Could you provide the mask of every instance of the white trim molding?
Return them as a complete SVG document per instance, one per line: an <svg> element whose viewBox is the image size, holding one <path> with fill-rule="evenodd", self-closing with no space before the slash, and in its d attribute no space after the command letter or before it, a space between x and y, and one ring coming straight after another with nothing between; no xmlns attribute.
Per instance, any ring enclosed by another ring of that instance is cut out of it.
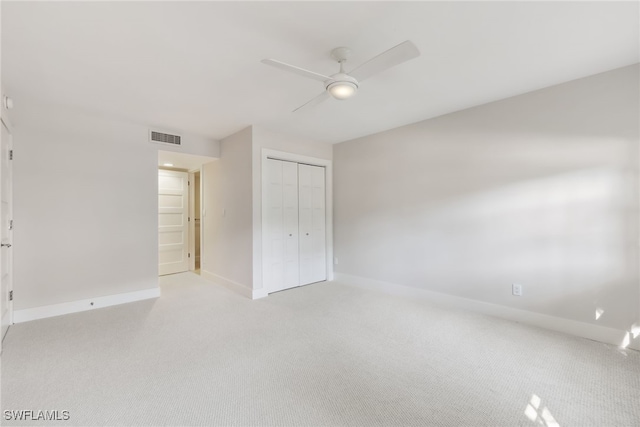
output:
<svg viewBox="0 0 640 427"><path fill-rule="evenodd" d="M437 304L450 308L460 309L513 321L609 344L615 345L619 347L640 350L640 335L637 330L628 331L537 313L485 302L387 282L336 272L334 281L364 289L377 291L392 295L399 296L424 299Z"/></svg>
<svg viewBox="0 0 640 427"><path fill-rule="evenodd" d="M39 319L86 311L100 308L160 297L161 293L159 287L137 291L93 298L50 305L25 309L15 310L13 314L13 323L21 323Z"/></svg>
<svg viewBox="0 0 640 427"><path fill-rule="evenodd" d="M257 299L265 297L268 295L265 289L259 289L253 290L249 287L234 281L210 272L205 270L201 270L201 277L202 277L209 281L222 286L232 291L250 299Z"/></svg>

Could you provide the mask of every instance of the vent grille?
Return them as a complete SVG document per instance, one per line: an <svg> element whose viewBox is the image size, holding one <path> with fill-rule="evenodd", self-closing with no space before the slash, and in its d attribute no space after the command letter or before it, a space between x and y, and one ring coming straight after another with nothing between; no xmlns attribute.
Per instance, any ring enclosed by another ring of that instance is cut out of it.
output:
<svg viewBox="0 0 640 427"><path fill-rule="evenodd" d="M181 145L181 137L177 135L174 135L153 131L150 132L151 141L156 142L175 145Z"/></svg>

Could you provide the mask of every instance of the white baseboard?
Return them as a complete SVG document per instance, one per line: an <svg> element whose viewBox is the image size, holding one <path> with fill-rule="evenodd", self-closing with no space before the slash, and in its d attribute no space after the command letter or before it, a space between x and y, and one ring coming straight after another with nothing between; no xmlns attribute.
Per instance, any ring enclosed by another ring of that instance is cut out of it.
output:
<svg viewBox="0 0 640 427"><path fill-rule="evenodd" d="M160 296L160 288L156 287L148 289L137 291L93 298L32 308L17 310L13 311L13 323L20 323L45 318L85 311L116 305L148 299L156 298Z"/></svg>
<svg viewBox="0 0 640 427"><path fill-rule="evenodd" d="M266 291L262 289L254 290L246 286L234 281L210 272L205 270L201 270L201 276L206 279L222 286L250 299L256 299L265 297L268 295Z"/></svg>
<svg viewBox="0 0 640 427"><path fill-rule="evenodd" d="M504 306L421 289L417 288L335 272L335 281L371 290L375 290L394 295L416 298L423 298L438 304L453 308L462 309L556 331L618 346L622 345L625 341L629 342L627 348L640 350L640 337L637 330L632 332L636 334L635 340L631 332L577 321L513 308Z"/></svg>

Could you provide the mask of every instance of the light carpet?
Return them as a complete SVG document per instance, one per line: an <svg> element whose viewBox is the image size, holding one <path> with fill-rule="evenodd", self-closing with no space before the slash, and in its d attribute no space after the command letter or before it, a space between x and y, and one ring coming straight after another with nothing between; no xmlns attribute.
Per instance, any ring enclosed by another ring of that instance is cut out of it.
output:
<svg viewBox="0 0 640 427"><path fill-rule="evenodd" d="M248 426L640 426L640 353L486 316L440 308L429 303L360 289L338 282L319 283L274 294L264 299L251 301L192 273L161 277L162 298L25 323L12 326L4 343L1 372L2 410L69 410L69 421L30 423L49 425L203 425ZM29 424L3 420L3 425Z"/></svg>

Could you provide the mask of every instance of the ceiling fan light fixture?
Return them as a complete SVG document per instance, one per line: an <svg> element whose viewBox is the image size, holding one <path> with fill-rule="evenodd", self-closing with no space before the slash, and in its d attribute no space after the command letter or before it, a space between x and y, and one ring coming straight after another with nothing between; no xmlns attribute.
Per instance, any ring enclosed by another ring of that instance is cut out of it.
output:
<svg viewBox="0 0 640 427"><path fill-rule="evenodd" d="M358 87L355 83L346 81L337 81L339 82L334 82L328 85L327 88L328 91L333 98L340 100L345 100L352 97L357 91Z"/></svg>
<svg viewBox="0 0 640 427"><path fill-rule="evenodd" d="M339 47L331 50L331 57L339 63L340 69L338 73L329 76L311 71L273 59L262 59L263 63L304 77L323 82L325 90L315 97L293 111L295 112L307 107L314 106L331 97L338 100L344 100L349 99L357 93L361 81L420 55L419 50L411 41L407 40L387 50L363 63L348 73L344 71L344 66L350 55L351 51L345 47Z"/></svg>

